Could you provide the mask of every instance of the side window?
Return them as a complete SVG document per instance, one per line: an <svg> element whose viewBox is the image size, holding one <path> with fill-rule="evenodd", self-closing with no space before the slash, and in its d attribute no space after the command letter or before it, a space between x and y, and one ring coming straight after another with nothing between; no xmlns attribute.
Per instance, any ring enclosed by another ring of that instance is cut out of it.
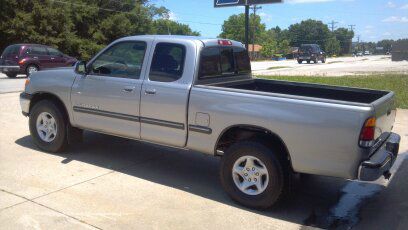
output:
<svg viewBox="0 0 408 230"><path fill-rule="evenodd" d="M50 47L49 47L47 48L50 55L55 56L59 56L63 54L58 50Z"/></svg>
<svg viewBox="0 0 408 230"><path fill-rule="evenodd" d="M111 77L131 78L135 79L139 79L142 67L146 49L146 42L121 42L116 44L109 48L100 55L94 61L91 65L90 70L90 74L101 75L105 75Z"/></svg>
<svg viewBox="0 0 408 230"><path fill-rule="evenodd" d="M181 78L183 73L184 64L185 56L185 48L183 45L170 43L158 43L155 48L150 71L149 78L151 81L168 82L172 82L177 80Z"/></svg>
<svg viewBox="0 0 408 230"><path fill-rule="evenodd" d="M31 49L31 54L36 55L46 55L48 54L45 48L46 47L34 46Z"/></svg>
<svg viewBox="0 0 408 230"><path fill-rule="evenodd" d="M200 71L199 78L207 78L216 77L221 75L220 55L220 51L218 47L209 47L211 48L206 48L202 50L201 54L200 67Z"/></svg>

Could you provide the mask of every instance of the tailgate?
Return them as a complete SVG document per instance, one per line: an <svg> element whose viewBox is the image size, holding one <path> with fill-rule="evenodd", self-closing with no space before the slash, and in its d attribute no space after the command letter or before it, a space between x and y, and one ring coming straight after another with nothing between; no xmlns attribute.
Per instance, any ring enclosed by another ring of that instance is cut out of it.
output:
<svg viewBox="0 0 408 230"><path fill-rule="evenodd" d="M374 107L375 114L376 118L376 126L375 139L377 139L381 134L385 134L391 131L393 127L395 119L396 113L395 93L391 92L377 100L372 103Z"/></svg>

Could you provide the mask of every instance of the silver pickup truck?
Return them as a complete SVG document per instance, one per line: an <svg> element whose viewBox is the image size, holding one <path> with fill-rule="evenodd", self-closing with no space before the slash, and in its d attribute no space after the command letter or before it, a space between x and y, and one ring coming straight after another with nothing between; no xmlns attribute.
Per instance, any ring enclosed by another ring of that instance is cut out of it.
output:
<svg viewBox="0 0 408 230"><path fill-rule="evenodd" d="M20 97L23 114L29 117L29 129L34 142L40 149L50 152L61 152L71 143L82 140L82 129L179 148L187 149L221 157L220 176L222 186L233 200L252 208L267 208L277 202L289 187L293 173L313 174L369 181L375 180L383 175L387 177L398 153L400 136L391 132L396 113L394 92L300 83L252 78L250 63L247 52L241 43L229 40L178 36L146 36L123 37L109 45L88 62L78 62L74 68L61 68L33 73L27 80L25 90Z"/></svg>

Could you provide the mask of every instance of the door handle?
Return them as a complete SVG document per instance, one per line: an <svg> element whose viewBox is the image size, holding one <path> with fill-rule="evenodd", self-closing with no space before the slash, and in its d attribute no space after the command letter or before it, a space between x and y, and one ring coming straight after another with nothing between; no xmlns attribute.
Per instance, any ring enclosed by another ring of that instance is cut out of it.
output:
<svg viewBox="0 0 408 230"><path fill-rule="evenodd" d="M128 93L133 92L134 88L135 87L127 87L125 88L121 91Z"/></svg>
<svg viewBox="0 0 408 230"><path fill-rule="evenodd" d="M152 95L156 94L156 90L155 89L151 89L151 90L146 89L145 92L146 95Z"/></svg>

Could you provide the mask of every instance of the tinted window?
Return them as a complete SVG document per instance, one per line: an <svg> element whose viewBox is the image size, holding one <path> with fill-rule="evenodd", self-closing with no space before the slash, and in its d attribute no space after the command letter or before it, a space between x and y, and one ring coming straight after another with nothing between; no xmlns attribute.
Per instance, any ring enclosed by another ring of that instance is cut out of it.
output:
<svg viewBox="0 0 408 230"><path fill-rule="evenodd" d="M244 48L238 47L228 48L212 47L202 49L200 61L200 66L199 79L212 78L217 77L238 75L241 74L250 73L250 62L249 57L247 52Z"/></svg>
<svg viewBox="0 0 408 230"><path fill-rule="evenodd" d="M220 53L220 49L217 47L211 47L203 50L201 54L200 69L200 78L207 78L219 76L221 75Z"/></svg>
<svg viewBox="0 0 408 230"><path fill-rule="evenodd" d="M60 56L62 54L59 50L52 48L49 47L47 48L50 55L55 56Z"/></svg>
<svg viewBox="0 0 408 230"><path fill-rule="evenodd" d="M163 43L158 43L155 48L150 71L149 78L151 81L170 82L175 81L181 78L183 73L184 62L185 56L185 47L179 44Z"/></svg>
<svg viewBox="0 0 408 230"><path fill-rule="evenodd" d="M234 50L234 57L236 66L236 70L238 74L250 73L251 71L250 61L249 56L247 50L243 48L235 47Z"/></svg>
<svg viewBox="0 0 408 230"><path fill-rule="evenodd" d="M140 78L141 71L146 48L146 42L122 42L117 44L116 44L109 48L96 58L92 64L90 70L90 74L104 75L114 77L132 78L136 79Z"/></svg>
<svg viewBox="0 0 408 230"><path fill-rule="evenodd" d="M37 55L48 55L48 54L45 47L37 46L33 46L32 48L31 46L30 53L30 54Z"/></svg>
<svg viewBox="0 0 408 230"><path fill-rule="evenodd" d="M3 56L14 55L18 55L19 53L20 46L18 45L10 45L12 46L8 46L4 51L2 55Z"/></svg>
<svg viewBox="0 0 408 230"><path fill-rule="evenodd" d="M235 70L234 65L234 59L233 52L232 48L222 48L220 52L220 54L221 70L222 74L234 74Z"/></svg>

